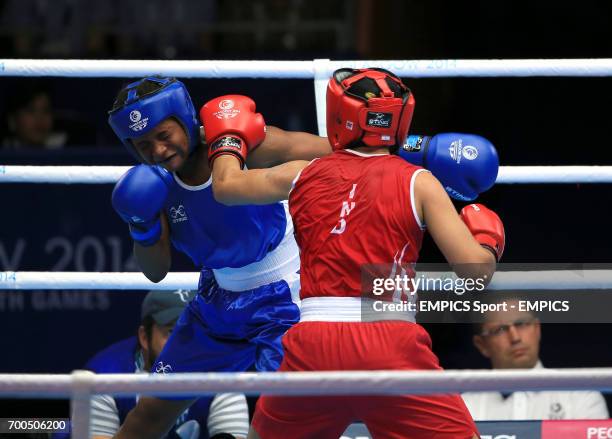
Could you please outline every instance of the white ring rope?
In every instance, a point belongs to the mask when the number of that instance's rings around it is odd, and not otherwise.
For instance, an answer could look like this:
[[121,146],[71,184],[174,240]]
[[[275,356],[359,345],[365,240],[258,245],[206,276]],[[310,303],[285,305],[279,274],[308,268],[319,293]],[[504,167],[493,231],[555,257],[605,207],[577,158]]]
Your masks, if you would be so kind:
[[114,183],[131,167],[127,166],[44,166],[0,165],[0,183],[54,183],[77,184],[101,184]]
[[393,371],[276,372],[246,372],[155,374],[96,374],[79,371],[71,375],[31,374],[0,374],[0,396],[55,397],[69,396],[74,392],[96,394],[110,394],[118,396],[133,395],[137,393],[146,394],[182,396],[198,394],[213,394],[221,392],[238,392],[250,394],[314,395],[354,395],[422,394],[476,391],[501,391],[588,390],[612,391],[612,368],[583,368],[575,369],[497,370]]
[[[50,290],[73,289],[126,290],[161,290],[196,289],[198,284],[199,276],[198,272],[184,273],[177,272],[168,274],[164,280],[158,283],[151,282],[142,273],[130,272],[51,272],[5,271],[0,273],[0,290]],[[499,271],[495,273],[493,279],[487,288],[493,290],[589,290],[612,289],[612,270],[543,270],[541,271]],[[432,273],[434,272],[423,273],[429,279],[448,279],[451,275],[446,272]]]
[[50,76],[73,77],[136,77],[158,74],[167,76],[209,78],[275,78],[314,79],[315,73],[329,75],[333,70],[343,67],[379,67],[388,69],[403,77],[522,77],[545,76],[612,76],[612,58],[603,59],[491,59],[485,60],[467,59],[425,60],[359,60],[333,61],[327,60],[293,61],[184,60],[122,60],[44,59],[0,59],[0,76]]
[[151,282],[141,273],[135,272],[30,272],[20,271],[16,272],[0,272],[0,290],[14,290],[31,289],[35,290],[80,289],[121,290],[162,290],[197,289],[199,273],[195,272],[189,273],[168,273],[164,280],[158,283]]
[[[0,183],[53,183],[76,184],[102,184],[115,183],[123,173],[128,170],[130,166],[40,166],[0,165]],[[508,184],[519,183],[523,184],[544,183],[612,183],[612,166],[500,166],[499,172],[496,183],[501,184]]]

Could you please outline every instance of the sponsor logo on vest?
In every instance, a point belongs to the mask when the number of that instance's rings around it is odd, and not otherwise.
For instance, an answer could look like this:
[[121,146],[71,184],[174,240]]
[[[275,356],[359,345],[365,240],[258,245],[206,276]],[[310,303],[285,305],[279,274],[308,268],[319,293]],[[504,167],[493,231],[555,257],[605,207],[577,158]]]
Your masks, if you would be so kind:
[[171,365],[167,364],[162,363],[164,362],[159,362],[156,366],[155,373],[158,373],[165,374],[173,371]]
[[172,222],[174,224],[188,220],[184,206],[181,204],[176,207],[172,206],[169,210],[169,214]]

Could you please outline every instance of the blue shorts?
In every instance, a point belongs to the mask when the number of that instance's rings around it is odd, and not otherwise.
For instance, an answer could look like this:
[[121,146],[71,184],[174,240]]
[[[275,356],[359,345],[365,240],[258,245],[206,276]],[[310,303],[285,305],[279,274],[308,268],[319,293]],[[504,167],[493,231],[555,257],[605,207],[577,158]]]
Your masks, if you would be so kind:
[[257,371],[276,371],[280,365],[283,355],[281,338],[290,327],[299,321],[299,307],[292,299],[299,288],[299,273],[290,273],[281,280],[249,290],[236,292],[219,288],[212,272],[204,270],[200,278],[199,293],[181,315],[171,335],[152,369],[153,373],[244,371],[254,366]]

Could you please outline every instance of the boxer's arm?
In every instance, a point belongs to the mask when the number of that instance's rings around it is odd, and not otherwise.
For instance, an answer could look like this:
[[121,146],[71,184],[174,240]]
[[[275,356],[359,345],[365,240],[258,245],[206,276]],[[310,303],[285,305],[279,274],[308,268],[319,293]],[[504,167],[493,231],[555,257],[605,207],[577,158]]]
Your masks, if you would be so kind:
[[276,127],[271,126],[267,126],[266,137],[259,147],[250,151],[246,162],[249,169],[258,168],[265,168],[275,166],[287,162],[297,160],[310,160],[330,154],[332,150],[327,138],[318,136],[303,132],[286,131]]
[[305,161],[292,161],[271,168],[263,169],[241,170],[238,159],[231,156],[221,156],[216,159],[212,174],[212,187],[214,196],[217,201],[226,205],[238,205],[255,204],[260,205],[274,203],[288,198],[293,182],[299,173],[309,162]]
[[143,246],[135,242],[134,245],[134,255],[139,266],[144,275],[151,281],[157,283],[164,279],[171,267],[171,253],[168,222],[165,214],[161,212],[161,228],[162,230],[160,238],[154,245],[148,246]]
[[418,216],[425,223],[430,234],[448,262],[459,276],[469,278],[484,278],[490,280],[495,270],[496,262],[492,252],[482,247],[472,235],[465,223],[461,220],[456,210],[444,189],[436,178],[430,172],[422,172],[417,175],[414,185],[414,201]]

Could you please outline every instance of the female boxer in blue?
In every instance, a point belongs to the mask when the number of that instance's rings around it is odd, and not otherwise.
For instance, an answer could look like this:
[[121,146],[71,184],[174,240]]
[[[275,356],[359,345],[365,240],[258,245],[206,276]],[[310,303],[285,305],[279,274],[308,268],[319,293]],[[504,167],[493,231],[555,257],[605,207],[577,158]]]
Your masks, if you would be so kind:
[[[243,371],[253,366],[260,371],[275,371],[283,358],[280,338],[290,326],[299,320],[299,310],[295,301],[299,288],[299,257],[285,205],[226,207],[214,201],[207,158],[207,148],[203,144],[199,124],[193,104],[183,83],[169,78],[145,78],[129,85],[120,92],[109,116],[109,123],[124,145],[142,164],[131,168],[115,186],[112,198],[113,207],[129,226],[134,243],[134,253],[143,273],[155,283],[165,278],[171,264],[171,245],[188,255],[201,272],[198,295],[179,319],[171,337],[153,367],[153,372],[164,373],[207,371]],[[251,167],[267,166],[298,158],[307,159],[326,154],[331,150],[326,139],[304,133],[291,133],[265,126],[262,117],[254,118],[254,103],[245,97],[238,96],[219,114],[244,127],[248,136],[260,145],[247,164]],[[171,426],[176,418],[193,400],[167,400],[156,398],[142,398],[128,417],[117,437],[154,437]]]

